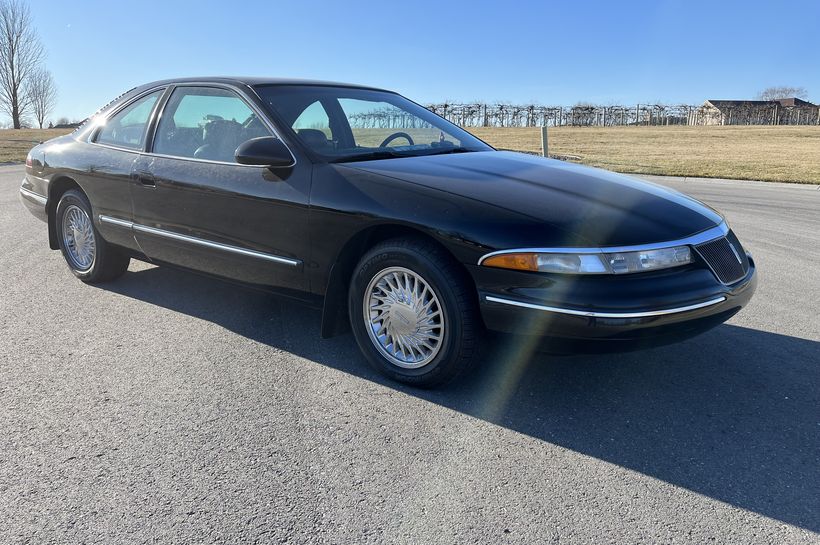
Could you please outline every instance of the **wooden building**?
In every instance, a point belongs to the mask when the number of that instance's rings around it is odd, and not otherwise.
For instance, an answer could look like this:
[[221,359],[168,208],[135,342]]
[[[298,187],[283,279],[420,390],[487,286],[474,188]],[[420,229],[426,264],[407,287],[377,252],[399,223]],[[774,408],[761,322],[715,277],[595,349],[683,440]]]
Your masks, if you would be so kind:
[[691,112],[688,125],[812,125],[820,123],[820,108],[816,105],[798,98],[787,98],[776,100],[708,100],[700,107]]

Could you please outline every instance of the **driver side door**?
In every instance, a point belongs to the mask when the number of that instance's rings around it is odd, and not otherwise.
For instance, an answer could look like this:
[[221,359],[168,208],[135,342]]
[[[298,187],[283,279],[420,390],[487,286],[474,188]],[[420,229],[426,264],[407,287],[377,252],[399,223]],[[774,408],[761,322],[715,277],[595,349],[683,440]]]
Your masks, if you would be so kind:
[[307,226],[311,165],[305,162],[282,168],[241,165],[234,160],[234,150],[242,143],[254,137],[276,136],[268,120],[238,91],[226,86],[177,85],[171,92],[162,110],[149,151],[136,166],[131,188],[136,238],[144,253],[154,261],[168,263],[261,286],[306,292],[308,286],[304,272],[304,261],[308,259],[309,244]]

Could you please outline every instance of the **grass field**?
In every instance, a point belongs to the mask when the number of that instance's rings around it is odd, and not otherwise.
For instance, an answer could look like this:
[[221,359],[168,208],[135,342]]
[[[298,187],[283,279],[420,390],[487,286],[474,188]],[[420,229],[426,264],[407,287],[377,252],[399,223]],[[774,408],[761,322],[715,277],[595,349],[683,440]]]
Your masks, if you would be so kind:
[[[820,127],[813,126],[793,127],[625,127],[591,128],[565,127],[549,129],[550,155],[620,172],[701,177],[713,177],[820,184]],[[472,133],[498,148],[540,153],[540,128],[469,128]],[[0,162],[22,162],[28,150],[38,142],[69,132],[65,130],[31,130],[0,130]]]
[[71,132],[71,129],[21,129],[17,130],[11,129],[2,129],[0,132],[0,163],[15,162],[24,162],[28,151],[38,143]]
[[[616,127],[600,128],[562,127],[549,130],[549,155],[569,157],[573,161],[620,172],[701,177],[713,177],[820,184],[820,126],[780,127],[747,126],[671,127]],[[540,128],[469,128],[470,132],[498,148],[541,153]]]

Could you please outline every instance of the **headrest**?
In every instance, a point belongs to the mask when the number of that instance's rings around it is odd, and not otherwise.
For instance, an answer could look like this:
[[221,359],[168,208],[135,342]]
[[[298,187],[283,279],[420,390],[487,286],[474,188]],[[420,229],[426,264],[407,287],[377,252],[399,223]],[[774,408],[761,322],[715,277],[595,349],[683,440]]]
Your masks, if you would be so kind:
[[328,142],[327,136],[323,131],[315,129],[298,129],[297,132],[299,136],[305,143],[309,147],[313,149],[319,149],[327,146]]

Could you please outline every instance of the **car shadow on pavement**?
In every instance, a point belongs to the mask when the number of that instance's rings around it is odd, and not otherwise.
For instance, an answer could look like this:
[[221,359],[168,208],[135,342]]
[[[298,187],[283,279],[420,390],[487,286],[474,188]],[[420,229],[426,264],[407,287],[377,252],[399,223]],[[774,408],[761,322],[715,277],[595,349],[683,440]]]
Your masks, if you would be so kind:
[[550,357],[519,339],[500,336],[486,353],[478,371],[441,390],[420,390],[401,386],[382,378],[368,367],[350,334],[319,341],[320,313],[270,295],[169,268],[150,268],[129,273],[118,281],[100,286],[104,289],[214,323],[237,334],[354,375],[556,445],[621,466],[753,512],[814,531],[820,531],[820,460],[820,417],[818,399],[820,376],[820,343],[726,324],[694,339],[668,347],[615,355]]

